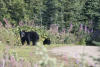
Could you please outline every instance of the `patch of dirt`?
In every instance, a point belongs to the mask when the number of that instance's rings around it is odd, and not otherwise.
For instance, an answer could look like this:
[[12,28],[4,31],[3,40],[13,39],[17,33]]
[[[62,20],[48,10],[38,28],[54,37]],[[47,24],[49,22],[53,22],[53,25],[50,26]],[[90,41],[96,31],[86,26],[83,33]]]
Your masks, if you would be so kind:
[[57,56],[58,55],[59,56],[70,57],[80,60],[78,61],[83,61],[87,63],[91,66],[96,67],[100,67],[100,46],[67,46],[63,47],[60,47],[54,48],[48,51],[51,53]]

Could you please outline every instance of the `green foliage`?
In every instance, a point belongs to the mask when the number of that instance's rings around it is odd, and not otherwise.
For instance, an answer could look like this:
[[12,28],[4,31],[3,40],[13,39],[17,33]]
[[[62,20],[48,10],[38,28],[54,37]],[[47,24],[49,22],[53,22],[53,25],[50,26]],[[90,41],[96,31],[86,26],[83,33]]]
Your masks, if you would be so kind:
[[[51,32],[45,29],[44,29],[44,27],[39,27],[39,26],[36,26],[36,27],[30,27],[30,26],[22,26],[22,27],[19,27],[19,26],[18,27],[14,28],[12,30],[16,35],[17,36],[19,41],[20,41],[20,37],[19,37],[19,31],[21,31],[21,30],[25,30],[25,31],[36,31],[39,34],[39,37],[40,37],[40,41],[43,41],[45,38],[50,38],[52,44],[62,44],[63,43],[63,44],[72,44],[73,43],[79,42],[79,43],[81,42],[81,44],[85,44],[85,41],[90,39],[88,39],[89,36],[88,35],[84,33],[83,35],[82,33],[78,32],[77,36],[75,34],[71,34],[71,33],[59,34],[58,32],[57,34],[52,34],[52,33],[50,33]],[[78,37],[77,36],[78,36]],[[19,43],[20,43],[20,42]]]
[[[72,58],[67,57],[67,60],[66,57],[58,56],[53,56],[53,58],[51,52],[49,55],[48,49],[47,51],[46,47],[39,43],[38,44],[38,45],[33,47],[31,46],[23,46],[25,47],[21,46],[23,47],[10,48],[10,46],[6,46],[6,48],[4,47],[2,47],[4,50],[2,50],[3,51],[3,55],[1,54],[2,58],[0,57],[0,64],[2,64],[1,59],[3,59],[5,62],[4,66],[7,67],[11,67],[12,65],[16,67],[21,67],[19,66],[26,67],[32,67],[36,66],[41,67],[48,67],[46,66],[55,67],[74,67],[72,66],[76,67],[80,67],[80,65],[85,65],[83,66],[89,67],[88,63],[86,62],[88,61],[84,61],[84,63],[81,59],[80,62],[78,59]],[[20,56],[19,57],[19,52],[21,52]],[[31,59],[26,59],[26,57],[30,58]],[[64,63],[66,62],[69,64]],[[50,44],[49,47],[51,46]],[[35,58],[36,60],[33,59]],[[1,44],[0,46],[1,47]],[[1,52],[1,50],[0,51]]]
[[[75,36],[71,34],[72,35],[66,36],[66,34],[61,34],[61,36],[58,32],[58,34],[53,34],[49,31],[45,29],[44,28],[44,27],[35,26],[35,27],[26,26],[22,26],[22,27],[17,26],[17,27],[11,29],[16,35],[18,37],[18,41],[21,41],[20,40],[19,32],[22,30],[29,31],[34,31],[38,33],[40,38],[40,41],[42,41],[46,38],[50,38],[51,42],[54,44],[59,44],[66,43],[64,44],[71,42],[69,43],[74,43],[75,41],[75,37],[74,39]],[[67,41],[66,42],[66,40],[67,40]],[[69,42],[69,40],[70,40],[70,41]],[[21,42],[19,42],[19,43],[20,43]]]
[[38,33],[41,39],[42,38],[47,38],[49,33],[48,31],[43,28],[45,27],[41,27],[37,26],[33,27],[27,26],[26,25],[21,27],[18,26],[12,29],[13,32],[17,35],[19,35],[19,32],[23,30],[28,31],[34,31]]
[[93,44],[97,46],[100,46],[100,42],[94,41],[92,41]]
[[9,45],[13,46],[17,44],[17,38],[15,34],[9,29],[7,29],[3,27],[1,28],[0,29],[0,40],[1,42],[6,44]]
[[100,25],[99,20],[100,22],[100,11],[99,13],[100,7],[100,3],[99,5],[100,1],[100,0],[92,0],[94,1],[90,0],[87,0],[84,7],[84,15],[86,16],[86,20],[91,20],[92,19],[94,23],[93,27],[94,25],[94,29],[100,29],[99,27]]
[[0,21],[4,22],[3,21],[3,18],[7,18],[8,19],[10,23],[15,24],[15,25],[19,23],[18,22],[22,20],[23,21],[25,21],[25,23],[29,21],[30,20],[34,20],[36,24],[43,25],[47,27],[51,25],[49,24],[58,24],[60,28],[67,26],[65,25],[69,25],[71,21],[75,26],[75,24],[79,25],[80,23],[88,25],[90,23],[86,21],[93,20],[94,24],[94,27],[97,29],[99,29],[100,23],[99,25],[100,13],[99,11],[100,7],[100,0],[93,0],[95,1],[89,0],[81,0],[83,1],[77,0],[72,0],[74,1],[68,0],[53,0],[55,1],[51,0],[28,0],[30,1],[26,0],[0,0]]
[[[11,48],[10,46],[6,46],[6,48],[4,47],[2,58],[5,62],[6,61],[4,65],[5,67],[9,67],[13,66],[18,67],[21,65],[21,66],[25,67],[29,66],[27,67],[34,67],[36,65],[40,67],[48,67],[46,66],[55,67],[59,67],[57,66],[62,67],[64,67],[64,63],[61,62],[60,64],[58,60],[57,62],[57,59],[49,56],[48,51],[44,46],[38,43],[38,44],[35,48],[34,47],[35,51],[32,51],[34,49],[31,50],[30,49],[30,48],[32,47],[28,47],[29,49],[27,49],[27,50],[25,48],[25,45],[24,48],[25,49],[24,53],[25,55],[25,52],[28,52],[26,51],[28,50],[29,51],[30,50],[30,52],[26,54],[28,54],[31,52],[31,53],[32,54],[27,57],[31,59],[27,59],[27,60],[23,57],[19,57],[18,53],[16,52],[16,48]],[[22,53],[23,51],[23,48],[22,51],[21,50],[21,46],[18,50],[20,50]],[[0,59],[0,64],[2,64],[1,61],[1,56]],[[36,58],[36,62],[34,59],[32,58]],[[39,57],[39,61],[38,59]]]
[[56,63],[58,62],[56,58],[53,58],[49,56],[47,49],[43,46],[42,47],[39,43],[38,46],[36,48],[36,53],[35,51],[36,55],[41,56],[41,60],[37,62],[42,66],[40,67],[47,67],[49,65],[51,67],[58,67],[58,65],[61,65],[59,67],[63,67],[65,65],[62,63],[58,64],[60,63]]
[[60,42],[60,40],[59,42],[60,38],[58,34],[54,35],[55,34],[49,34],[48,37],[50,38],[51,42],[51,43],[55,44],[59,44]]
[[76,36],[73,34],[69,33],[68,35],[67,33],[66,39],[65,37],[64,43],[69,44],[75,43],[76,41]]
[[0,0],[0,21],[2,21],[4,16],[6,16],[7,12],[6,4],[2,1],[4,0]]
[[81,45],[86,45],[86,40],[83,38],[81,39],[77,42],[76,43],[76,44]]
[[[6,18],[10,24],[17,26],[19,22],[19,21],[23,21],[25,23],[30,22],[28,21],[33,20],[35,24],[42,26],[43,26],[49,29],[50,25],[52,24],[56,24],[58,25],[60,29],[65,28],[68,30],[69,24],[73,23],[73,31],[71,32],[76,33],[77,33],[78,29],[80,24],[87,25],[87,27],[91,28],[95,30],[96,29],[100,30],[100,3],[99,5],[100,1],[100,0],[28,0],[30,1],[26,0],[0,0],[0,21],[4,24],[5,24],[3,20],[3,18]],[[45,37],[49,36],[48,33],[48,31],[46,34],[42,33],[46,31],[44,30],[39,29],[41,28],[35,28],[33,29],[25,26],[21,28],[24,29],[28,31],[31,30],[36,30],[39,34],[40,35],[43,37]],[[59,39],[62,38],[58,36],[58,35],[54,37],[54,40],[58,38],[57,42],[58,40],[60,43]],[[14,33],[18,33],[20,29],[19,28],[19,27],[16,28],[19,30],[15,30],[16,32]],[[92,26],[90,23],[91,19],[93,21]]]

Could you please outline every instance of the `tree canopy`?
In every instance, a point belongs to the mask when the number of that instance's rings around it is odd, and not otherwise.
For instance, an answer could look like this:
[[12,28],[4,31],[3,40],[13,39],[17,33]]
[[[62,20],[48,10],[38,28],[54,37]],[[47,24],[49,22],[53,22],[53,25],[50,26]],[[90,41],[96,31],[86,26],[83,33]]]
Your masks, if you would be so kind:
[[28,22],[30,20],[34,20],[35,23],[41,25],[48,27],[50,27],[51,24],[58,24],[60,28],[64,28],[63,27],[67,28],[68,25],[72,23],[76,28],[81,24],[87,25],[88,26],[92,20],[93,24],[91,27],[93,27],[93,29],[100,29],[100,3],[99,5],[100,1],[100,0],[0,0],[0,22],[1,20],[3,23],[3,18],[6,18],[10,21],[8,22],[12,24],[19,25],[17,24],[21,21]]

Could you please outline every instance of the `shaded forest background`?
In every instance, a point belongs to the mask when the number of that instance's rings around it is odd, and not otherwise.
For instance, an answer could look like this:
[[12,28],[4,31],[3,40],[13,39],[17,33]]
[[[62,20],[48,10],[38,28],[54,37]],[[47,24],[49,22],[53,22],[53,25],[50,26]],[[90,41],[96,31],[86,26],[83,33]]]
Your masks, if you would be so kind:
[[[71,32],[71,33],[75,33],[77,36],[78,29],[82,27],[85,29],[88,29],[88,32],[95,32],[91,34],[96,35],[98,35],[100,33],[99,29],[100,31],[100,0],[0,0],[0,18],[1,24],[2,22],[5,26],[4,19],[5,18],[6,18],[10,24],[16,27],[16,25],[17,27],[22,20],[25,23],[30,23],[31,21],[38,25],[43,26],[48,29],[50,28],[50,25],[55,24],[59,27],[59,30],[63,30],[64,27],[68,33],[68,29],[72,26],[73,28]],[[100,41],[100,40],[96,38],[97,39],[91,39],[93,40]]]

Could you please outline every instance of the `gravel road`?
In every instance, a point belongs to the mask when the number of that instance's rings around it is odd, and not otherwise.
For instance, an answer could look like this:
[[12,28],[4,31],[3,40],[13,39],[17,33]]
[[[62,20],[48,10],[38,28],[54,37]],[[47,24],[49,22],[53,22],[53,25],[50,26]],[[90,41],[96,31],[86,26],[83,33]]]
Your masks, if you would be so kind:
[[78,59],[80,62],[83,57],[84,61],[88,62],[88,63],[94,67],[100,67],[100,46],[63,46],[65,47],[60,47],[54,48],[50,50],[49,49],[50,53],[52,53],[56,55],[60,55],[64,56],[71,57]]

